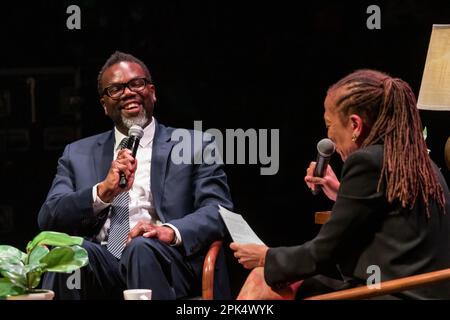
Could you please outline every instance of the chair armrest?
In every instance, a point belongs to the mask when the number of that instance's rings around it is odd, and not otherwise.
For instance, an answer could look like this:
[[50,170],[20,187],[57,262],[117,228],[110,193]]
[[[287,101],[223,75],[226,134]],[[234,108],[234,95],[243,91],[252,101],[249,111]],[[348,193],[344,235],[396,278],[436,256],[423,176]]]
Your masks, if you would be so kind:
[[380,288],[370,288],[366,286],[343,290],[321,295],[313,296],[304,300],[335,300],[358,299],[365,299],[388,294],[392,293],[405,291],[419,287],[422,287],[450,280],[450,268],[421,274],[387,281],[380,283]]
[[214,274],[216,259],[219,252],[222,246],[222,241],[218,240],[211,244],[204,261],[202,275],[202,300],[213,300],[214,296]]
[[323,211],[319,212],[316,212],[315,215],[315,223],[318,224],[322,225],[324,224],[330,219],[331,215],[331,211]]

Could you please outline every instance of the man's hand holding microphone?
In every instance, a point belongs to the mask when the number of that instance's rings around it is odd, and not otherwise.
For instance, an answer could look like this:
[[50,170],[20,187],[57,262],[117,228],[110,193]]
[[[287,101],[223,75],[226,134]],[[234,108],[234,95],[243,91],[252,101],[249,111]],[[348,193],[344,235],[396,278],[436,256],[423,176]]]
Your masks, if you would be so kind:
[[137,167],[137,160],[135,159],[139,142],[143,135],[143,129],[138,126],[134,125],[129,129],[129,133],[127,145],[120,150],[115,160],[112,161],[110,169],[104,181],[98,184],[97,189],[97,193],[101,200],[110,204],[116,196],[121,193],[130,190],[133,184],[135,174]]

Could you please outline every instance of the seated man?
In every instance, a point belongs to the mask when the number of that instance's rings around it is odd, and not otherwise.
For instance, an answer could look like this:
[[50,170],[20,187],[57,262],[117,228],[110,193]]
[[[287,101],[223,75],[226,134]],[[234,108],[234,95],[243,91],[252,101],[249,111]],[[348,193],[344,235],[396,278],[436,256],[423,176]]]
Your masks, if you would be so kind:
[[[113,130],[77,141],[68,145],[59,161],[56,175],[46,200],[39,213],[38,221],[41,229],[58,231],[86,237],[83,246],[89,253],[89,266],[82,268],[80,288],[71,289],[70,275],[50,274],[44,279],[43,287],[54,290],[58,299],[121,298],[123,289],[144,288],[153,289],[153,299],[177,299],[200,294],[202,265],[207,250],[211,242],[223,238],[225,227],[218,213],[218,204],[231,209],[232,203],[223,164],[194,164],[194,156],[204,150],[205,146],[193,146],[191,163],[175,164],[171,159],[172,148],[176,143],[170,139],[174,129],[163,126],[153,118],[153,110],[156,100],[155,89],[148,69],[142,61],[129,54],[115,52],[106,62],[98,75],[98,91],[105,114],[111,118],[115,126]],[[218,267],[215,284],[215,298],[229,299],[229,285],[223,253],[218,258]],[[144,134],[140,140],[136,158],[121,143],[128,135],[128,130],[133,124],[143,128]],[[127,178],[127,184],[123,189],[118,185],[121,173]]]

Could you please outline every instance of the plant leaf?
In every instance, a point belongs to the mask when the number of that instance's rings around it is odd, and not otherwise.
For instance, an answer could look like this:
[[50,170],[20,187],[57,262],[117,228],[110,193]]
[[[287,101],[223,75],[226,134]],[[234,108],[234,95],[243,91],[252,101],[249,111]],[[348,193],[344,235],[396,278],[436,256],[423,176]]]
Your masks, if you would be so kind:
[[42,270],[44,269],[40,268],[36,268],[39,270],[34,272],[29,272],[27,275],[27,279],[28,285],[27,283],[27,288],[29,291],[35,288],[39,285],[43,271]]
[[34,263],[27,265],[25,265],[25,269],[27,284],[27,288],[29,291],[38,286],[40,282],[41,276],[42,275],[44,271],[45,265],[44,263],[40,263],[35,261]]
[[0,297],[4,298],[4,297],[12,295],[18,295],[23,294],[27,291],[24,288],[16,286],[7,279],[3,278],[0,278]]
[[26,287],[26,271],[24,266],[21,262],[17,264],[13,263],[2,263],[0,267],[0,272],[2,276],[6,278],[12,283],[17,286],[24,287]]
[[39,262],[43,257],[49,253],[49,249],[44,246],[38,245],[30,252],[29,257],[28,263],[25,267],[25,271],[27,275],[26,280],[27,278],[27,285],[28,291],[38,286],[40,282],[41,276],[44,271],[43,270],[45,264]]
[[60,246],[64,246],[81,245],[83,241],[83,238],[74,236],[70,236],[64,233],[49,231],[44,231],[39,234],[31,241],[28,244],[26,249],[28,253],[33,250],[36,246],[41,245]]
[[13,258],[16,260],[22,260],[26,258],[26,254],[19,250],[11,246],[5,245],[0,245],[0,260],[4,259],[5,258]]
[[9,257],[5,258],[0,258],[0,269],[9,267],[9,265],[18,265],[23,264],[21,260],[17,259],[17,257]]
[[88,264],[88,256],[87,251],[83,248],[79,246],[73,246],[71,247],[57,247],[53,249],[46,255],[41,259],[41,263],[45,264],[43,271],[69,273],[74,271]]
[[26,286],[26,273],[24,269],[24,266],[21,260],[22,252],[11,246],[2,245],[0,248],[0,274],[4,277],[11,280],[10,282],[17,285]]
[[44,257],[49,251],[49,249],[43,246],[39,245],[34,248],[29,255],[28,265],[37,265],[40,263],[40,259]]

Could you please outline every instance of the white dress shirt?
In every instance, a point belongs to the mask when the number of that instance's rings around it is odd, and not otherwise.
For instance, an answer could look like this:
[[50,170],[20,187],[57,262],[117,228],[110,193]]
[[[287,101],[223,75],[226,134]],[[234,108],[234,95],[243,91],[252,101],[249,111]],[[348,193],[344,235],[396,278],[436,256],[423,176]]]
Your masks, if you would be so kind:
[[[155,132],[155,120],[153,117],[151,123],[144,128],[144,134],[140,141],[136,156],[138,163],[137,169],[135,173],[135,179],[132,187],[129,191],[130,198],[129,211],[129,216],[130,230],[140,221],[145,221],[155,225],[162,225],[162,224],[154,208],[151,190],[151,164],[153,140]],[[95,214],[111,205],[111,203],[105,203],[98,197],[97,190],[97,184],[92,188],[93,200],[93,209]],[[120,143],[126,136],[114,128],[115,142],[113,159],[115,160],[120,149]],[[98,241],[104,244],[108,234],[110,226],[110,217],[108,216],[107,220],[97,236]],[[175,232],[175,245],[181,244],[181,236],[177,228],[170,224],[163,224],[172,228]]]

